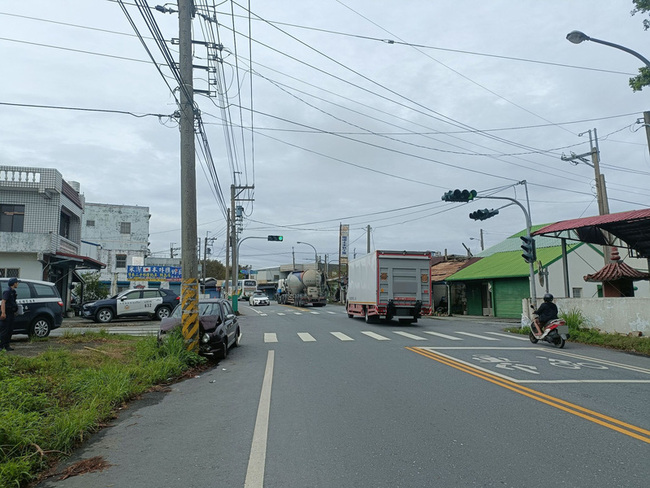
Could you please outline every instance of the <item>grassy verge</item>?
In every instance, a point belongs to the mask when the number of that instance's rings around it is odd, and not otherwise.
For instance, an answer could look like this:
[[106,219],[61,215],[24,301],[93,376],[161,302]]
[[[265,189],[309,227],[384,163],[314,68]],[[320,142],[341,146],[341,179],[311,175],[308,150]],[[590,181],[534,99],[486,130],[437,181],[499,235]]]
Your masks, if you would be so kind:
[[[581,311],[575,309],[565,313],[560,313],[560,317],[566,321],[569,327],[570,341],[594,345],[636,353],[650,356],[650,337],[631,337],[624,335],[603,333],[587,327],[587,322]],[[530,329],[527,327],[521,328],[519,327],[507,328],[508,331],[528,335]]]
[[104,332],[84,335],[68,335],[56,340],[56,348],[52,347],[35,357],[24,357],[0,352],[0,487],[23,487],[62,457],[70,454],[73,449],[115,415],[116,408],[155,385],[172,381],[180,377],[184,372],[206,361],[202,358],[186,350],[179,330],[159,347],[156,337],[113,336]]

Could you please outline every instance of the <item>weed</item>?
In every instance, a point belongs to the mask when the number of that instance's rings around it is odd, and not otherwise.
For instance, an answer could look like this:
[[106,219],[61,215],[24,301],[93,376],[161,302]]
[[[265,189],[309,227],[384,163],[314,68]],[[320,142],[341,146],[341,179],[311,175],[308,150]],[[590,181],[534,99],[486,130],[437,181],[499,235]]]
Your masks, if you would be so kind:
[[0,486],[23,486],[60,456],[69,454],[71,450],[115,415],[117,407],[159,383],[165,383],[180,376],[187,370],[206,360],[186,350],[181,332],[169,334],[168,340],[159,345],[154,337],[138,338],[126,336],[111,336],[103,331],[82,336],[65,336],[59,341],[69,347],[65,349],[50,349],[36,357],[28,358],[18,356],[0,355]]

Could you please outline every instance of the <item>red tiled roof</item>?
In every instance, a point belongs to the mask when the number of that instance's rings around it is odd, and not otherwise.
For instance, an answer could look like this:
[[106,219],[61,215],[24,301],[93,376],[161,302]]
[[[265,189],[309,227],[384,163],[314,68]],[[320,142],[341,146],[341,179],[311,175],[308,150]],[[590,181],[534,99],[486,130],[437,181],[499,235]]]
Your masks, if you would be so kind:
[[650,279],[650,274],[638,271],[623,262],[614,262],[604,266],[603,268],[596,273],[584,276],[584,280],[588,282],[610,282],[622,279],[641,280],[646,280]]

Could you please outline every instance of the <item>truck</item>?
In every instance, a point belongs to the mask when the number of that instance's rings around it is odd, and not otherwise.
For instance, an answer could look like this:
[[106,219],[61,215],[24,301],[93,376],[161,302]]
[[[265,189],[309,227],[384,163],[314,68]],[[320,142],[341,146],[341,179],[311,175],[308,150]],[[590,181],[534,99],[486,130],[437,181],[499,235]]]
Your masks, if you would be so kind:
[[310,304],[315,307],[320,307],[325,306],[327,301],[325,292],[326,288],[326,283],[324,274],[317,270],[313,269],[309,269],[305,271],[293,271],[284,279],[278,282],[279,287],[277,297],[278,303],[299,306],[304,306]]
[[431,272],[431,252],[377,250],[349,262],[348,267],[348,283],[346,305],[346,310],[349,318],[362,317],[369,323],[382,319],[389,320],[396,318],[402,323],[415,323],[421,316],[430,314],[432,305]]

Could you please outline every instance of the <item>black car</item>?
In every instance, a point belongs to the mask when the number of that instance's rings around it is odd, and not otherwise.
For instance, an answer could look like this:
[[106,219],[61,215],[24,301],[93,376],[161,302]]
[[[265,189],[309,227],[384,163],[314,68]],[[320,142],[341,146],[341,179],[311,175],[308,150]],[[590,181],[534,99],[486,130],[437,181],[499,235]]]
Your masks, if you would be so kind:
[[[222,359],[226,358],[229,348],[239,346],[242,335],[238,320],[228,299],[200,299],[199,304],[199,353],[203,355],[216,356]],[[182,326],[182,308],[179,304],[171,316],[162,320],[158,336],[159,341],[163,340],[165,335],[173,330]]]
[[179,295],[170,289],[152,288],[126,290],[111,298],[99,300],[84,304],[82,308],[82,317],[106,324],[115,318],[146,316],[160,320],[169,316],[180,301]]
[[[23,313],[15,316],[13,327],[13,334],[26,334],[32,337],[43,338],[49,336],[50,332],[62,325],[63,318],[64,304],[54,283],[42,281],[19,278],[17,290],[17,304],[22,305]],[[8,287],[9,278],[0,278],[0,296]]]

